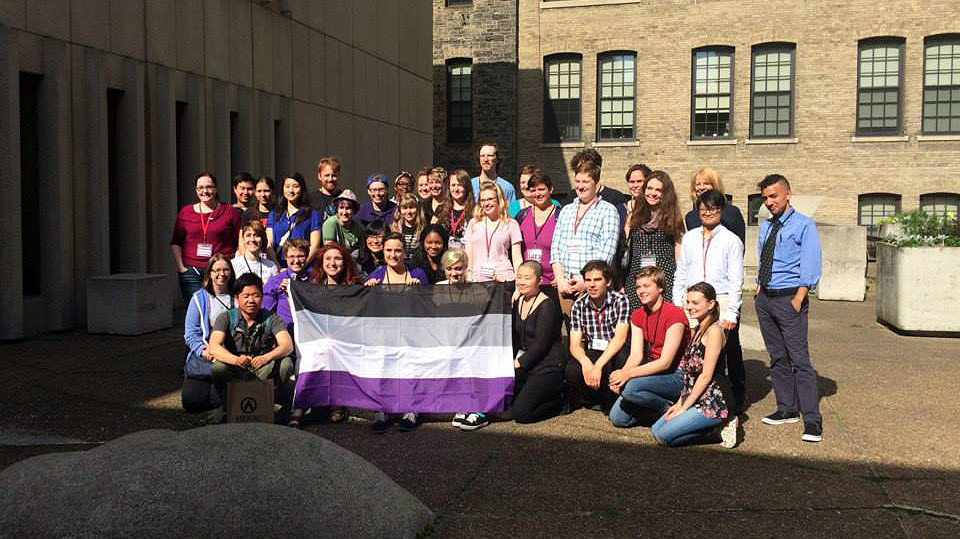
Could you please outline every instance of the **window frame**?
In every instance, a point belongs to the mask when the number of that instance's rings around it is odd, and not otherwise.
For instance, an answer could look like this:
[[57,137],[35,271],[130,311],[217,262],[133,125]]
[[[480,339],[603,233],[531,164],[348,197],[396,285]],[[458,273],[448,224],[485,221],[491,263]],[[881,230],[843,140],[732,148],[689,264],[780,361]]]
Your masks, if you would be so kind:
[[[690,114],[690,140],[729,140],[735,138],[734,122],[735,114],[734,108],[735,104],[735,47],[724,45],[711,45],[691,49],[691,91]],[[698,52],[716,52],[720,54],[729,54],[730,60],[729,94],[696,94],[697,78],[696,74],[697,70],[696,60]],[[724,136],[696,136],[696,97],[701,96],[727,96],[729,100],[728,134]]]
[[857,222],[858,226],[871,227],[878,227],[878,224],[864,224],[862,217],[862,210],[865,206],[865,202],[876,202],[881,201],[886,198],[894,201],[893,205],[895,209],[893,215],[883,215],[879,218],[891,217],[901,212],[902,204],[902,195],[896,193],[882,192],[872,192],[868,193],[862,193],[857,196]]
[[[747,204],[746,208],[747,212],[746,226],[759,226],[759,219],[757,215],[761,207],[763,207],[762,194],[758,192],[759,193],[752,193],[747,195]],[[752,210],[755,205],[756,207],[756,211]]]
[[[473,140],[474,117],[473,108],[474,101],[473,74],[473,63],[471,58],[452,58],[445,61],[446,75],[446,143],[451,144],[470,144]],[[470,67],[469,77],[470,99],[466,101],[462,100],[454,101],[451,97],[453,93],[453,68]],[[465,103],[469,103],[468,107],[469,113],[467,117],[469,125],[465,127],[459,126],[455,128],[453,124],[453,103]],[[452,136],[456,133],[459,133],[465,129],[464,136]]]
[[459,7],[470,6],[473,4],[473,0],[445,0],[445,7]]
[[[953,135],[960,134],[960,130],[949,130],[944,131],[934,130],[928,130],[925,128],[926,118],[925,111],[927,104],[926,97],[928,88],[934,88],[939,89],[944,87],[938,85],[930,86],[926,85],[927,71],[927,51],[929,47],[947,42],[953,42],[956,46],[960,47],[960,34],[954,33],[948,33],[929,36],[924,37],[923,56],[923,64],[921,94],[921,112],[920,133],[926,135]],[[951,85],[946,87],[950,89],[955,89],[960,93],[960,85]],[[939,116],[934,116],[934,121]],[[950,104],[955,101],[949,101]]]
[[[751,46],[750,82],[750,114],[749,139],[787,139],[795,137],[796,129],[796,73],[797,69],[796,44],[789,42],[768,42]],[[774,52],[788,52],[790,56],[790,87],[789,94],[790,98],[789,109],[790,113],[788,134],[784,135],[779,134],[773,135],[758,135],[755,131],[755,102],[758,93],[755,89],[756,60],[759,55]],[[781,92],[766,92],[762,94],[781,93]]]
[[[905,38],[896,36],[882,36],[861,39],[858,43],[857,52],[857,90],[856,99],[855,130],[856,136],[894,136],[903,134],[903,113],[905,53]],[[864,128],[860,126],[861,97],[864,90],[861,85],[861,79],[862,53],[866,47],[883,47],[885,46],[893,46],[898,49],[898,85],[896,89],[897,93],[897,113],[896,126],[892,128],[880,127],[881,128],[872,127]],[[885,92],[890,91],[888,87],[883,87],[879,90]],[[873,87],[869,90],[877,90],[877,87]]]
[[940,191],[942,192],[933,192],[921,194],[918,198],[918,209],[929,215],[937,215],[945,217],[949,209],[942,212],[934,211],[935,212],[928,211],[924,209],[925,198],[930,197],[945,198],[952,199],[957,206],[957,207],[954,211],[955,215],[960,215],[960,193]]
[[[557,53],[545,56],[543,60],[544,87],[543,130],[542,136],[545,143],[579,142],[583,140],[583,65],[582,54],[576,53]],[[578,136],[574,138],[564,138],[561,127],[555,120],[552,125],[547,119],[551,117],[556,118],[553,108],[553,101],[572,101],[572,98],[554,100],[550,98],[549,65],[553,63],[574,62],[579,63],[579,94],[577,98],[577,122]],[[554,133],[550,131],[551,127],[555,129]]]
[[[637,97],[637,52],[632,50],[614,50],[612,51],[605,51],[597,54],[596,73],[596,130],[595,139],[599,142],[606,142],[629,141],[637,140],[637,119],[636,115]],[[602,124],[602,104],[604,99],[602,95],[602,63],[608,58],[612,58],[619,55],[631,55],[633,62],[633,92],[629,99],[632,101],[631,113],[633,121],[630,127],[631,133],[629,137],[624,136],[618,137],[602,137],[604,128]],[[626,100],[625,96],[618,98],[605,98],[609,100]],[[624,125],[608,129],[625,129]],[[623,114],[627,111],[619,111]]]

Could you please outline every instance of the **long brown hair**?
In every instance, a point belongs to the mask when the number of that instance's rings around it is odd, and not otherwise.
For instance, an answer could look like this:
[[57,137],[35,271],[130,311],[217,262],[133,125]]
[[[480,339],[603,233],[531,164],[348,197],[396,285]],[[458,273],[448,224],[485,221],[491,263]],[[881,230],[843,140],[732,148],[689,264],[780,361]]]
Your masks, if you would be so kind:
[[647,204],[644,194],[649,182],[653,180],[660,181],[663,185],[660,203],[658,204],[659,228],[675,242],[679,241],[685,232],[685,225],[679,209],[676,191],[673,182],[667,173],[660,169],[649,174],[644,181],[641,193],[637,198],[629,220],[629,226],[632,231],[650,220],[653,209]]
[[475,200],[470,175],[463,169],[457,169],[449,174],[443,203],[438,208],[435,215],[438,223],[445,223],[449,221],[453,208],[454,201],[449,189],[449,180],[455,177],[464,187],[465,193],[464,211],[468,218],[474,214]]
[[334,276],[337,283],[342,285],[359,284],[360,279],[357,273],[355,261],[350,254],[344,247],[337,243],[329,243],[322,246],[319,250],[315,260],[315,266],[309,278],[309,282],[326,284],[327,278],[322,266],[323,255],[328,251],[337,251],[341,254],[343,261],[343,268],[339,275]]

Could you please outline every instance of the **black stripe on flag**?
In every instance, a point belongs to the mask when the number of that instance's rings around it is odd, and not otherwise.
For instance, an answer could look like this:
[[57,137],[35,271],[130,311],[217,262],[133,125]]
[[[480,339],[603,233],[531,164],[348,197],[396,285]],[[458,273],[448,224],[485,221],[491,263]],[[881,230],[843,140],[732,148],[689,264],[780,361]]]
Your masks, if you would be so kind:
[[414,318],[463,317],[491,314],[510,314],[513,284],[491,282],[456,285],[382,285],[367,287],[358,285],[344,286],[326,286],[305,282],[290,281],[290,287],[295,309],[337,316],[410,317]]

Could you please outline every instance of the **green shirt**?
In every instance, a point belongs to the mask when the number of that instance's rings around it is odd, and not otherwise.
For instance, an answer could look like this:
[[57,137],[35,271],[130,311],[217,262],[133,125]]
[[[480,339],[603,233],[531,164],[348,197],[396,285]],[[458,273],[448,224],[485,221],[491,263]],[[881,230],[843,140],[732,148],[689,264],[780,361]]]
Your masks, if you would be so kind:
[[359,245],[362,238],[362,228],[356,221],[351,220],[348,226],[341,225],[337,216],[334,215],[327,218],[322,225],[322,233],[323,241],[333,241],[340,244],[356,258],[356,253],[359,249]]

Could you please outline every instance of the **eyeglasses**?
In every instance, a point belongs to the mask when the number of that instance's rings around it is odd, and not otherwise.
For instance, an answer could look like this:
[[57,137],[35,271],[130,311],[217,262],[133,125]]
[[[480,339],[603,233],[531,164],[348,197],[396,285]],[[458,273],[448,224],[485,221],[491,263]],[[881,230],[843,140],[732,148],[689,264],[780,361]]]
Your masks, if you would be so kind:
[[722,210],[718,208],[700,208],[698,212],[702,215],[715,215],[721,213]]

